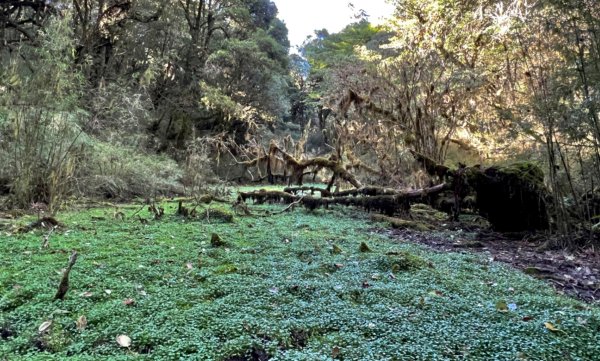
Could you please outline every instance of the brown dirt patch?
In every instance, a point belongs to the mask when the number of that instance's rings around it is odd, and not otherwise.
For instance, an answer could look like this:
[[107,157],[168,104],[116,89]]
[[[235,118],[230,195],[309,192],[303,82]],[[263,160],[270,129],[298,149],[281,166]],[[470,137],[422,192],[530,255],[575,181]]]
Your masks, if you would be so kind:
[[422,244],[439,251],[468,252],[486,254],[491,260],[509,264],[531,276],[545,280],[556,288],[558,292],[592,303],[600,303],[600,251],[592,248],[581,249],[577,251],[555,250],[544,250],[542,246],[546,241],[541,237],[533,237],[516,240],[498,233],[483,231],[473,233],[469,232],[422,232],[405,229],[379,229],[378,232],[400,240]]

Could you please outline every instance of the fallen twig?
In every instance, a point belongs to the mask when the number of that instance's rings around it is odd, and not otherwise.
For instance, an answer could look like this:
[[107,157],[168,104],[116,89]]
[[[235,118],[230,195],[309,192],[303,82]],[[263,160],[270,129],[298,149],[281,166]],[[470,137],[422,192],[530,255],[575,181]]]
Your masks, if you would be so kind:
[[54,297],[55,300],[59,299],[63,300],[69,288],[69,275],[72,268],[77,261],[78,253],[74,250],[71,256],[70,256],[68,265],[63,274],[56,294]]

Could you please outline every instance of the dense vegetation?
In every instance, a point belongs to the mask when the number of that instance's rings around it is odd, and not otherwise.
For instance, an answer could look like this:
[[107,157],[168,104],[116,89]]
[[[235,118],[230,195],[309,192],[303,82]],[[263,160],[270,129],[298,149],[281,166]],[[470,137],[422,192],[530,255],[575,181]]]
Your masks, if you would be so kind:
[[[50,239],[48,248],[39,248],[42,231],[0,237],[0,289],[3,295],[0,301],[0,355],[8,355],[9,360],[91,359],[220,360],[429,360],[456,359],[483,360],[564,360],[593,360],[600,351],[600,310],[557,294],[547,285],[484,256],[438,253],[376,232],[373,223],[365,220],[362,213],[344,208],[327,211],[283,213],[276,218],[256,217],[213,217],[211,221],[176,216],[177,201],[163,203],[165,214],[161,220],[150,220],[144,226],[133,216],[141,207],[127,205],[117,209],[127,215],[127,222],[112,218],[116,209],[103,207],[77,210],[63,215],[65,228]],[[71,289],[62,303],[51,301],[61,276],[56,271],[65,265],[71,248],[76,248],[81,255],[71,274]],[[228,207],[212,204],[198,209],[201,215],[208,209],[231,215]],[[121,334],[131,338],[130,348],[121,348],[115,339]],[[278,206],[254,207],[253,212],[278,211]],[[215,245],[210,238],[216,232],[224,244]],[[146,209],[138,213],[144,220],[153,217]],[[37,329],[50,320],[52,324],[42,332]],[[455,231],[455,237],[472,237]]]
[[[148,359],[267,360],[425,360],[448,359],[591,360],[599,354],[600,315],[595,304],[600,297],[600,67],[600,2],[593,0],[391,0],[395,10],[384,23],[374,26],[366,12],[358,10],[352,23],[337,33],[317,29],[301,46],[291,50],[286,25],[279,17],[276,4],[269,0],[0,0],[0,359]],[[435,252],[469,248],[474,253]],[[525,271],[527,275],[495,260],[501,260]],[[530,276],[548,279],[554,288]]]

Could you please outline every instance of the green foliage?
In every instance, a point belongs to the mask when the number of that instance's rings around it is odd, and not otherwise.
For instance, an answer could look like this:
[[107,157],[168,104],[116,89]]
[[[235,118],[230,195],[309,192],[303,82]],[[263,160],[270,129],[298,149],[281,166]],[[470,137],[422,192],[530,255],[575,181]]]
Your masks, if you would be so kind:
[[[61,217],[67,228],[51,236],[49,249],[39,249],[41,232],[13,235],[0,234],[0,329],[10,331],[12,335],[0,341],[0,354],[12,360],[90,360],[99,358],[121,360],[149,358],[156,360],[190,359],[221,360],[237,355],[249,355],[253,349],[263,350],[277,360],[330,360],[335,349],[344,360],[444,360],[449,359],[494,360],[526,359],[557,360],[566,357],[575,360],[592,360],[599,352],[600,309],[556,294],[549,285],[484,257],[455,253],[439,253],[373,233],[373,225],[348,209],[311,212],[295,211],[271,217],[240,217],[230,224],[189,221],[175,215],[177,202],[165,202],[166,216],[145,226],[132,219],[112,220],[113,209],[98,208],[75,210]],[[56,272],[66,265],[69,249],[77,249],[81,257],[71,273],[71,289],[62,303],[51,301],[60,277]],[[52,346],[41,352],[36,343],[39,325],[52,319]],[[130,349],[119,348],[114,337],[125,334],[133,340]],[[228,242],[226,247],[212,248],[209,242],[214,232]],[[84,330],[76,330],[75,321],[84,314],[89,322]],[[499,301],[518,306],[501,313],[495,308]],[[128,218],[140,208],[136,205],[120,207]],[[551,332],[543,325],[548,321],[564,332]],[[368,243],[372,252],[360,253],[360,242]],[[335,255],[329,251],[334,243],[345,251]],[[145,209],[138,214],[148,220],[152,215]],[[136,300],[132,306],[122,302],[129,298]],[[272,206],[262,206],[263,210],[276,211]]]
[[183,174],[181,169],[174,160],[165,155],[147,155],[138,151],[138,150],[101,142],[94,142],[88,145],[86,155],[87,163],[77,175],[79,180],[79,192],[84,196],[120,199],[131,199],[135,197],[151,197],[162,195],[181,194],[182,190],[179,181]]
[[341,32],[329,35],[329,34],[322,32],[316,34],[316,38],[311,40],[309,39],[307,43],[303,45],[302,51],[303,55],[308,59],[313,70],[317,71],[333,66],[341,61],[348,61],[348,58],[356,57],[356,48],[369,43],[378,34],[384,30],[383,28],[374,26],[366,21],[361,21],[347,26]]
[[[211,86],[223,94],[219,97],[213,97],[214,101],[210,102],[209,107],[224,109],[226,114],[241,118],[251,122],[256,120],[242,114],[258,110],[262,115],[258,119],[263,118],[270,119],[269,115],[282,116],[289,106],[285,97],[288,86],[284,75],[287,71],[287,49],[270,36],[264,30],[260,29],[247,39],[230,39],[223,42],[221,48],[209,56],[206,63],[208,68],[212,70],[209,79]],[[208,98],[211,93],[207,92],[203,100]],[[231,111],[238,108],[237,112]],[[263,90],[257,92],[257,88]],[[223,84],[228,84],[224,88]]]
[[20,55],[30,57],[27,64],[13,60],[4,75],[10,80],[10,87],[0,90],[0,130],[5,136],[0,139],[0,160],[4,161],[5,167],[0,173],[0,179],[5,174],[11,181],[12,205],[19,207],[27,207],[32,202],[45,202],[49,204],[51,211],[56,211],[64,200],[72,191],[72,181],[81,160],[77,153],[80,148],[83,121],[87,115],[79,106],[78,100],[81,95],[83,81],[79,72],[73,70],[70,65],[73,60],[74,46],[69,14],[61,19],[53,19],[38,36],[40,47],[32,48],[23,45],[17,51]]

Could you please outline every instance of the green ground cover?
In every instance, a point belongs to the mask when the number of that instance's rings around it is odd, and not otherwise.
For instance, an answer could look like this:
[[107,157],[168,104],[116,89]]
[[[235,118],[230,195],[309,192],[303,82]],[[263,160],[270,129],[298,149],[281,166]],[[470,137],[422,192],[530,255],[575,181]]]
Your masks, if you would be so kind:
[[[176,203],[165,203],[165,218],[145,225],[133,220],[114,220],[113,209],[101,208],[69,212],[58,216],[66,227],[51,236],[49,248],[40,248],[45,231],[41,230],[15,235],[5,230],[0,235],[0,360],[137,360],[248,360],[268,358],[276,360],[600,360],[600,309],[557,294],[549,285],[479,255],[435,252],[413,244],[390,239],[374,231],[375,226],[364,213],[347,209],[320,210],[310,213],[300,209],[268,217],[236,216],[231,224],[218,219],[190,220],[175,216]],[[71,287],[64,301],[52,300],[72,248],[79,252],[79,258],[71,274]],[[213,248],[210,243],[212,233],[217,233],[227,245]],[[129,348],[120,347],[115,338],[126,334],[132,341]],[[37,328],[48,320],[53,324],[41,335]],[[88,326],[78,329],[75,322],[84,315]],[[134,214],[137,205],[123,208],[125,215]],[[365,242],[370,250],[362,253],[360,243]],[[227,205],[210,205],[215,208],[229,209]],[[278,206],[261,206],[265,209],[282,209]],[[151,218],[146,209],[139,215]]]

